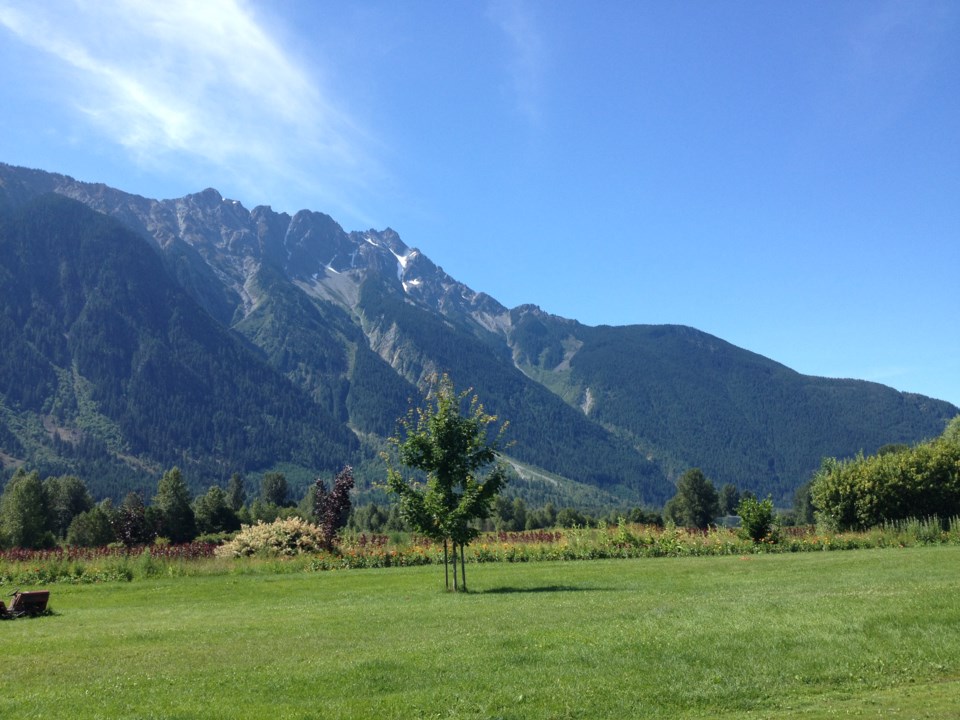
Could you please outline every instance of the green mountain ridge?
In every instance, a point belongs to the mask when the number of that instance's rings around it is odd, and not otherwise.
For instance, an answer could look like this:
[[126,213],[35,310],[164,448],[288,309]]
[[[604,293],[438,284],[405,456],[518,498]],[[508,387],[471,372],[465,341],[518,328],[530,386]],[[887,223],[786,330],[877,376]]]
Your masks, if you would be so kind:
[[521,470],[512,489],[537,501],[659,505],[673,494],[673,481],[689,467],[700,467],[718,486],[728,481],[786,504],[825,456],[845,457],[892,443],[912,443],[938,435],[959,409],[946,402],[903,393],[869,382],[809,377],[693,328],[674,326],[586,326],[527,305],[509,309],[458,282],[391,230],[346,233],[331,217],[308,210],[290,216],[261,206],[250,211],[210,190],[173,200],[152,200],[57,175],[0,164],[0,453],[6,471],[22,461],[50,472],[76,472],[100,495],[152,487],[163,468],[177,463],[197,491],[238,471],[252,475],[280,467],[288,469],[298,490],[318,474],[331,474],[348,462],[355,466],[362,494],[374,497],[384,469],[377,456],[401,415],[421,398],[431,374],[447,372],[459,388],[473,387],[490,411],[511,422],[509,457]]
[[[896,391],[872,382],[806,377],[780,364],[693,329],[680,326],[640,326],[573,328],[577,350],[567,356],[559,370],[541,366],[560,359],[563,349],[555,336],[552,348],[536,342],[530,348],[547,361],[536,368],[538,380],[553,385],[567,397],[575,397],[588,416],[607,427],[616,428],[653,454],[657,448],[683,448],[683,454],[658,456],[671,478],[690,468],[690,455],[703,459],[698,464],[710,477],[785,500],[796,487],[796,478],[810,475],[823,456],[849,456],[851,446],[871,453],[886,443],[915,443],[919,427],[930,438],[953,411],[950,404]],[[569,323],[558,319],[556,327],[569,332]],[[931,413],[940,419],[926,425]],[[730,452],[716,452],[716,447],[729,448]],[[566,336],[567,348],[575,344]]]

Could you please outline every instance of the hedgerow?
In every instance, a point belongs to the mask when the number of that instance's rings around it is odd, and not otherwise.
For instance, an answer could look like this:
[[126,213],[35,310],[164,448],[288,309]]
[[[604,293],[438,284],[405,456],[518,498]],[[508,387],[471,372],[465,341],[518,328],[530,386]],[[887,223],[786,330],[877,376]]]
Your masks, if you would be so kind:
[[[417,535],[341,534],[333,551],[323,549],[317,527],[293,518],[248,526],[232,540],[219,547],[209,544],[166,545],[131,548],[71,549],[0,552],[0,587],[23,587],[63,583],[86,583],[136,580],[149,577],[231,573],[248,574],[305,572],[443,564],[443,546]],[[664,528],[621,522],[613,528],[576,527],[558,531],[482,533],[464,554],[468,563],[562,561],[712,556],[744,556],[758,554],[835,551],[876,548],[896,548],[936,544],[960,545],[960,516],[946,520],[935,518],[887,523],[865,532],[827,533],[810,528],[783,528],[777,535],[754,542],[729,529],[687,530],[668,525]]]

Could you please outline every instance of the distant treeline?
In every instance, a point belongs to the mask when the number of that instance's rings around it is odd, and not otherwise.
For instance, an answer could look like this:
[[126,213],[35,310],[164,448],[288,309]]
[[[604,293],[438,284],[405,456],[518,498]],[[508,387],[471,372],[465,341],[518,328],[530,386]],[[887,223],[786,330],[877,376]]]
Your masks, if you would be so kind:
[[[148,499],[138,492],[128,493],[119,504],[107,499],[96,503],[83,479],[70,475],[42,477],[38,471],[17,470],[5,485],[0,500],[0,548],[42,548],[65,544],[89,547],[120,543],[130,546],[154,543],[160,538],[177,544],[201,538],[219,540],[239,530],[241,525],[297,516],[313,523],[317,485],[310,485],[298,503],[291,498],[291,489],[283,472],[266,472],[260,479],[257,495],[248,499],[246,479],[235,472],[224,489],[216,485],[193,497],[179,468],[175,467],[161,476],[154,495]],[[778,524],[817,524],[830,531],[859,530],[912,518],[939,518],[945,523],[960,515],[960,417],[955,418],[939,438],[913,445],[884,446],[874,455],[845,460],[826,459],[811,481],[797,491],[793,510],[777,517]],[[718,491],[699,469],[692,469],[679,481],[677,494],[667,503],[663,513],[647,508],[616,508],[600,513],[548,503],[533,508],[521,497],[498,496],[482,530],[518,531],[626,522],[661,525],[666,522],[701,527],[737,512],[741,501],[753,495],[726,482]],[[396,504],[372,502],[351,508],[345,524],[351,530],[380,533],[408,531]]]
[[[84,547],[97,547],[117,543],[132,546],[153,543],[160,539],[178,544],[198,539],[221,540],[247,525],[295,516],[314,523],[316,485],[311,485],[297,503],[290,496],[290,488],[284,473],[270,472],[261,477],[258,494],[249,500],[244,477],[234,473],[226,487],[213,486],[203,494],[192,496],[179,468],[174,468],[163,474],[151,499],[136,492],[128,493],[119,504],[109,499],[96,502],[82,479],[69,475],[41,478],[39,472],[19,469],[6,484],[0,499],[0,548],[48,548],[63,544]],[[509,531],[593,525],[599,522],[614,523],[623,516],[632,522],[661,524],[660,514],[640,507],[594,515],[571,507],[557,508],[552,502],[538,508],[529,508],[523,499],[498,497],[484,529]],[[395,504],[370,503],[351,508],[346,525],[351,529],[370,532],[408,531]]]

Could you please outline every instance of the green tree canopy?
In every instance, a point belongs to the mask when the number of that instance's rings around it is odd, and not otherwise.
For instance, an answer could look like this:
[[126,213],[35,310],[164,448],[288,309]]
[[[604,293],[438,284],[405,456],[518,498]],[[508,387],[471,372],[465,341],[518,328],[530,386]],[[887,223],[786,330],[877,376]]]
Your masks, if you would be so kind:
[[114,512],[107,501],[75,516],[69,526],[66,537],[68,544],[80,547],[100,547],[113,542],[116,538],[113,525]]
[[286,478],[284,474],[279,472],[268,472],[263,477],[261,483],[261,499],[266,503],[274,505],[278,507],[286,507],[289,493],[289,486]]
[[51,528],[56,535],[61,538],[65,537],[68,529],[74,517],[93,508],[95,503],[83,481],[74,476],[68,476],[52,477],[45,479],[43,483],[49,506]]
[[902,450],[869,456],[860,455],[848,460],[824,459],[811,484],[811,497],[820,519],[835,530],[862,529],[872,527],[888,521],[939,516],[942,520],[960,514],[960,418],[954,418],[940,437]]
[[0,537],[7,547],[38,548],[53,546],[55,540],[49,529],[49,509],[45,492],[37,471],[27,473],[23,468],[19,468],[6,484],[3,494],[0,498]]
[[198,497],[194,503],[194,514],[198,532],[203,533],[211,533],[232,532],[240,529],[240,520],[232,507],[227,493],[220,486],[213,485],[205,494]]
[[941,437],[943,441],[953,445],[960,446],[960,415],[958,415],[949,422]]
[[230,478],[226,492],[231,509],[235,512],[239,512],[245,505],[247,500],[247,496],[244,479],[239,473],[233,473]]
[[772,500],[769,496],[762,502],[753,497],[748,496],[739,501],[736,511],[742,522],[740,532],[741,536],[751,540],[756,543],[773,537],[774,524],[774,505]]
[[489,517],[492,503],[506,482],[505,468],[497,461],[501,439],[507,427],[505,422],[493,439],[489,437],[490,426],[497,422],[497,418],[486,413],[478,397],[469,390],[458,393],[449,377],[444,375],[434,383],[426,406],[410,412],[400,423],[400,436],[392,439],[401,464],[415,471],[419,476],[409,480],[391,464],[388,456],[388,488],[398,495],[401,512],[405,520],[415,531],[444,544],[446,566],[448,541],[453,546],[454,590],[460,589],[456,565],[458,548],[461,555],[462,590],[466,590],[463,549],[479,532],[473,521]]
[[191,495],[179,468],[175,467],[163,474],[158,484],[157,493],[153,500],[153,506],[158,512],[160,516],[160,534],[175,543],[190,542],[196,535],[196,524],[195,517],[191,504]]
[[738,514],[737,509],[741,499],[740,492],[734,484],[730,483],[726,483],[720,488],[718,499],[720,515],[731,515]]
[[803,484],[795,491],[793,505],[797,525],[813,525],[816,521],[815,509],[812,502],[811,493],[812,479]]
[[664,511],[665,517],[680,526],[706,529],[719,513],[718,495],[712,483],[699,468],[693,468],[684,473],[677,483],[677,493],[666,505]]

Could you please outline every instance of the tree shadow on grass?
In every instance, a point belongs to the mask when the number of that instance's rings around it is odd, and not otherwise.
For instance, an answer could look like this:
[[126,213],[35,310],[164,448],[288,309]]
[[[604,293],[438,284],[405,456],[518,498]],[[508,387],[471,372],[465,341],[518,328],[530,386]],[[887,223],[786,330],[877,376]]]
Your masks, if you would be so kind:
[[482,594],[502,594],[525,593],[543,593],[566,592],[575,592],[596,591],[598,588],[563,585],[546,585],[548,586],[524,587],[514,587],[506,586],[491,588],[479,591]]

